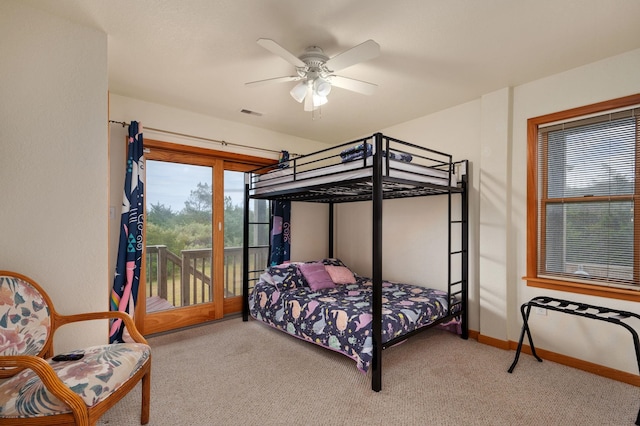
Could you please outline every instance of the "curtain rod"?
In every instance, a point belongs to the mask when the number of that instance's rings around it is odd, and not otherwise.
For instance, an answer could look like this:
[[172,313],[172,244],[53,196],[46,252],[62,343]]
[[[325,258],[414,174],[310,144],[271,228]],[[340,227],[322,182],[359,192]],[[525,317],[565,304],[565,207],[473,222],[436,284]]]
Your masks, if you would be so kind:
[[[191,135],[188,134],[159,129],[143,126],[143,130],[145,129],[157,132],[171,135],[184,137],[210,142],[221,144],[223,146],[231,146],[250,149],[278,154],[280,154],[281,151],[269,149],[234,143],[228,142],[227,141],[214,139]],[[122,121],[109,120],[109,123],[118,124],[122,125],[122,127],[128,126],[131,124],[126,122]],[[289,155],[295,156],[299,156],[299,154],[292,153]]]

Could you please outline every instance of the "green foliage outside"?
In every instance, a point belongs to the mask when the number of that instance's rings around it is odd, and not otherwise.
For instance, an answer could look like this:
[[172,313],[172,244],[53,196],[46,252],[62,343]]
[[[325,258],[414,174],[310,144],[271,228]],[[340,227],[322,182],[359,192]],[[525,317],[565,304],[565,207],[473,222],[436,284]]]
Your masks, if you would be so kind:
[[633,267],[634,234],[634,214],[633,201],[588,201],[592,196],[623,195],[633,194],[635,182],[616,173],[608,168],[608,179],[597,182],[585,187],[575,188],[558,186],[550,189],[556,198],[568,197],[573,198],[585,197],[587,201],[568,203],[559,202],[548,205],[546,214],[547,228],[547,269],[559,272],[565,271],[564,261],[579,264],[606,264],[629,268]]
[[608,205],[604,203],[584,203],[567,206],[567,240],[568,250],[567,261],[578,263],[601,263],[606,258],[610,264],[631,267],[633,266],[633,202],[613,202]]
[[[211,248],[212,222],[212,187],[206,183],[198,183],[196,189],[192,190],[182,210],[175,212],[169,207],[159,203],[150,205],[147,212],[146,233],[146,244],[150,246],[155,245],[166,245],[169,251],[179,255],[182,250],[190,249]],[[231,197],[225,197],[224,204],[225,230],[225,247],[242,247],[243,219],[243,208],[239,205],[233,205]]]

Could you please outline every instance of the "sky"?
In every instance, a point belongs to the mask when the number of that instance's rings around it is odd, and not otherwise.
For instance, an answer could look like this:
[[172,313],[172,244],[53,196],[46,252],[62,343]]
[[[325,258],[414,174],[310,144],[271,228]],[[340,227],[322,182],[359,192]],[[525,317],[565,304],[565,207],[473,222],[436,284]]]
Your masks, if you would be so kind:
[[[166,207],[170,207],[172,211],[177,213],[183,209],[192,191],[196,189],[198,183],[205,183],[212,186],[211,168],[206,166],[199,166],[151,160],[147,160],[145,165],[146,177],[146,188],[147,206],[154,204],[162,204]],[[244,186],[243,173],[237,172],[225,171],[225,196],[231,196],[233,205],[242,205],[244,196],[243,192]]]

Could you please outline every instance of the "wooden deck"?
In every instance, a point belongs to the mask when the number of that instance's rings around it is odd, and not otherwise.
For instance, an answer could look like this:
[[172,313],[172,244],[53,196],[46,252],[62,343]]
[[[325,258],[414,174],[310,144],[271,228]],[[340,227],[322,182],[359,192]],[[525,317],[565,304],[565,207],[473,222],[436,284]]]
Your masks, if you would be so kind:
[[165,299],[158,296],[153,296],[146,299],[146,313],[150,313],[167,310],[176,308]]

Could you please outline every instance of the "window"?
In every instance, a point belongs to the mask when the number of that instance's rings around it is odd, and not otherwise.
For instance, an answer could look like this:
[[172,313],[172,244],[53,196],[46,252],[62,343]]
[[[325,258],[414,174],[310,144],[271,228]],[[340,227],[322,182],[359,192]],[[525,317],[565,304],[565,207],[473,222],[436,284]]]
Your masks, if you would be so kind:
[[623,299],[640,300],[640,179],[636,178],[637,165],[640,160],[640,94],[528,120],[529,149],[528,168],[527,280],[529,285],[541,287]]

